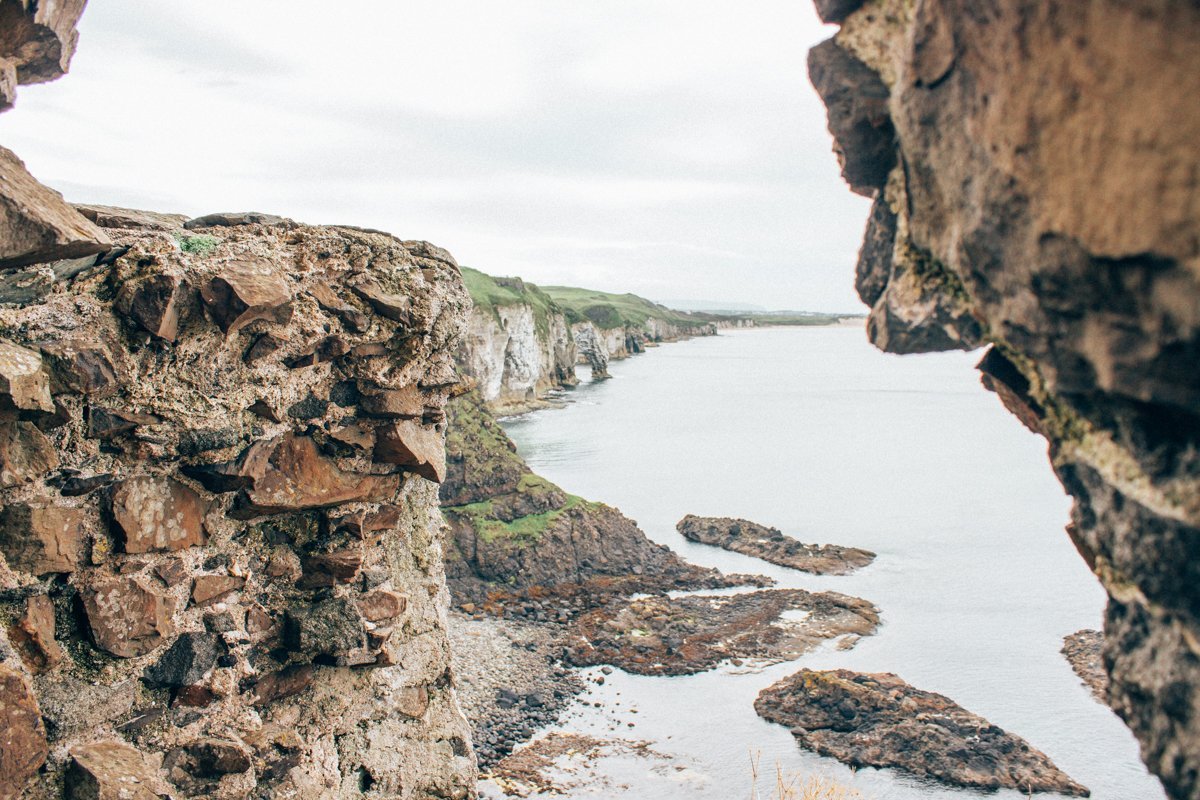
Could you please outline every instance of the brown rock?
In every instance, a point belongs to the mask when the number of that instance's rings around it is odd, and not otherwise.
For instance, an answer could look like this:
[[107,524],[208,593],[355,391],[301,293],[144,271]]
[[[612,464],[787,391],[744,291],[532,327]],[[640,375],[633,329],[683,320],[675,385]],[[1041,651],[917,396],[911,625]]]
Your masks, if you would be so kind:
[[425,408],[425,397],[416,385],[409,385],[400,389],[379,391],[374,393],[363,392],[359,404],[361,411],[370,416],[389,418],[422,418]]
[[45,731],[37,701],[31,686],[21,673],[4,664],[0,664],[0,747],[0,800],[14,800],[21,795],[23,786],[36,772],[49,756]]
[[0,339],[0,410],[11,409],[53,412],[54,406],[51,398],[48,374],[43,370],[42,357],[36,352],[4,339]]
[[363,595],[358,601],[358,605],[360,612],[365,619],[371,622],[377,622],[394,619],[403,614],[407,606],[407,598],[403,595],[393,591],[380,589]]
[[155,212],[102,205],[82,204],[73,204],[82,215],[102,228],[153,230],[162,230],[167,231],[181,229],[187,220],[186,215]]
[[256,683],[254,705],[263,706],[299,693],[311,686],[313,679],[313,667],[308,664],[286,668],[280,671],[265,675]]
[[270,262],[263,259],[255,259],[228,263],[201,288],[201,295],[214,320],[224,333],[230,334],[255,321],[262,320],[283,324],[290,321],[292,313],[292,291],[287,281]]
[[103,741],[77,746],[70,751],[71,759],[65,778],[65,800],[159,800],[162,787],[160,779],[138,751],[125,743],[117,741]]
[[243,359],[245,363],[250,364],[261,359],[269,356],[282,347],[286,343],[282,339],[269,333],[265,333],[256,338],[243,355]]
[[174,342],[178,336],[179,311],[182,283],[177,277],[166,274],[159,274],[127,282],[121,288],[114,303],[116,310],[156,337],[169,342]]
[[113,493],[111,511],[122,535],[122,547],[127,554],[180,550],[205,543],[203,520],[206,511],[205,504],[193,490],[173,479],[150,476],[137,476],[121,482]]
[[54,506],[38,506],[22,503],[11,503],[0,510],[0,546],[10,567],[40,576],[51,573],[70,573],[75,571],[85,536],[85,516],[82,509]]
[[864,0],[815,0],[817,11],[822,21],[828,23],[840,22],[864,4]]
[[253,487],[241,493],[238,516],[249,517],[298,510],[329,507],[351,502],[377,502],[390,499],[399,488],[399,476],[363,475],[345,471],[321,455],[311,438],[289,434],[278,439],[253,445],[242,457],[242,470],[253,479]]
[[55,638],[54,604],[47,595],[33,595],[27,599],[25,612],[9,629],[9,638],[20,654],[23,661],[32,672],[39,674],[51,668],[63,658],[63,652]]
[[414,420],[399,420],[376,428],[376,441],[372,457],[377,462],[394,464],[406,467],[424,478],[439,483],[445,478],[446,468],[444,436],[433,427],[427,427]]
[[349,344],[342,336],[335,335],[323,338],[305,352],[293,358],[287,360],[287,367],[294,369],[312,366],[317,364],[330,362],[345,355],[350,352],[351,348]]
[[36,426],[28,422],[0,421],[0,489],[33,482],[58,466],[58,457],[49,441]]
[[198,606],[208,605],[224,598],[243,587],[246,579],[238,576],[222,575],[197,575],[194,581],[192,593],[192,602]]
[[193,763],[192,774],[198,777],[218,777],[229,774],[239,774],[248,771],[252,764],[249,751],[241,744],[228,740],[213,738],[204,738],[190,744],[185,748]]
[[119,657],[130,658],[144,655],[159,647],[173,632],[173,604],[169,598],[143,584],[138,577],[101,580],[83,591],[84,607],[91,632],[97,646]]
[[407,296],[394,294],[387,291],[374,279],[369,277],[361,280],[350,288],[354,293],[369,304],[377,314],[386,318],[404,325],[411,324],[411,300]]
[[355,423],[336,428],[329,433],[330,437],[339,442],[368,452],[373,449],[375,441],[374,429],[364,423]]
[[105,397],[115,392],[119,386],[118,380],[107,347],[97,340],[83,337],[42,343],[39,347],[53,381],[55,392],[71,391],[95,398]]
[[828,125],[842,169],[842,175],[854,192],[870,197],[886,183],[887,176],[895,162],[894,138],[895,133],[888,111],[889,90],[877,74],[831,39],[811,49],[808,58],[809,73],[814,86],[828,109]]
[[266,225],[277,225],[292,222],[283,217],[259,212],[218,212],[186,220],[184,228],[193,229],[211,227],[232,227],[255,224]]
[[[53,2],[6,4],[0,11],[0,29],[6,32],[0,47],[0,63],[13,77],[12,83],[23,85],[41,83],[54,80],[66,73],[78,40],[78,33],[75,27],[84,9],[86,0],[57,0]],[[1,112],[13,103],[11,94],[0,107]]]
[[154,568],[155,574],[169,586],[173,586],[177,585],[188,578],[189,574],[186,565],[181,561],[177,559],[171,559],[161,563]]
[[325,587],[349,583],[357,576],[363,562],[363,551],[361,545],[344,548],[330,553],[318,553],[306,554],[302,559],[303,575],[300,585],[306,588]]
[[325,283],[316,283],[309,287],[308,291],[314,298],[321,308],[336,315],[350,331],[362,333],[367,330],[370,324],[368,317],[362,312],[344,301]]
[[108,440],[135,430],[140,426],[157,424],[162,420],[155,415],[111,409],[97,406],[87,408],[87,436],[91,438]]
[[0,230],[0,270],[97,254],[110,248],[110,241],[106,234],[82,216],[63,200],[60,194],[42,185],[28,173],[23,162],[10,150],[0,147]]
[[845,575],[871,563],[876,553],[857,548],[826,544],[820,545],[804,543],[785,535],[777,529],[742,519],[686,515],[677,525],[678,532],[686,539],[762,559],[771,563],[819,575]]
[[411,718],[421,718],[429,707],[429,694],[427,688],[423,686],[417,687],[405,687],[396,693],[393,708],[402,714]]

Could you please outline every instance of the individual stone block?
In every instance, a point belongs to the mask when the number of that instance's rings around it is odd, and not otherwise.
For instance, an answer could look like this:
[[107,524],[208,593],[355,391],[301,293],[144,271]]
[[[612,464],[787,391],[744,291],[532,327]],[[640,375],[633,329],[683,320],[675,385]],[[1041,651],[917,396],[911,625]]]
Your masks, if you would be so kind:
[[113,394],[120,386],[107,346],[97,340],[82,336],[69,339],[43,343],[38,346],[53,381],[54,391],[72,391],[95,399]]
[[435,428],[425,426],[414,420],[399,420],[376,428],[376,439],[373,455],[373,461],[403,466],[429,480],[440,483],[444,480],[446,468],[444,436]]
[[161,593],[144,585],[140,579],[133,577],[122,577],[99,581],[82,592],[84,608],[93,638],[98,647],[116,656],[130,658],[147,654],[162,645],[173,633],[173,602]]
[[108,249],[111,243],[107,235],[67,204],[60,194],[44,186],[29,174],[23,162],[10,150],[0,147],[0,184],[5,188],[0,194],[0,270],[97,254]]
[[139,426],[156,424],[162,421],[155,415],[130,412],[100,407],[90,407],[87,411],[87,436],[90,438],[108,440],[136,430]]
[[282,216],[257,212],[217,212],[187,220],[184,224],[184,228],[191,229],[210,227],[232,227],[255,224],[268,225],[276,225],[291,222]]
[[254,321],[263,320],[285,325],[292,317],[292,291],[287,281],[269,261],[258,259],[228,263],[201,288],[201,295],[214,320],[224,333],[231,334]]
[[121,482],[112,496],[112,515],[120,530],[122,547],[126,553],[142,553],[180,550],[205,543],[203,519],[206,512],[205,504],[196,493],[186,486],[170,478],[147,476],[138,476]]
[[10,567],[40,576],[52,573],[70,573],[75,571],[86,534],[84,513],[82,509],[56,506],[38,506],[25,503],[11,503],[0,510],[0,546]]
[[227,653],[227,649],[219,634],[207,632],[182,633],[162,655],[157,662],[144,671],[143,678],[149,686],[176,688],[201,684],[216,667],[218,660]]
[[0,338],[0,411],[6,407],[10,409],[53,412],[54,407],[50,392],[48,375],[44,370],[41,356],[37,352]]
[[18,651],[23,661],[30,670],[36,674],[43,673],[63,659],[63,652],[55,638],[55,623],[53,603],[47,595],[33,595],[27,599],[25,611],[9,629],[9,639]]
[[359,402],[359,407],[363,414],[376,417],[389,418],[406,418],[417,419],[423,416],[425,409],[425,397],[417,386],[411,384],[400,389],[390,390],[381,390],[373,393],[363,392]]
[[314,672],[312,665],[305,664],[286,668],[277,672],[267,674],[260,678],[255,686],[254,692],[255,696],[254,705],[261,707],[297,694],[303,691],[312,685]]
[[358,600],[357,604],[360,612],[365,619],[371,622],[380,622],[394,619],[403,614],[407,606],[407,598],[403,595],[392,591],[379,589],[363,595]]
[[[353,601],[348,598],[329,598],[310,606],[289,610],[285,619],[284,633],[286,643],[291,650],[313,656],[318,655],[351,656],[366,652],[367,642],[363,618]],[[367,663],[372,659],[366,659],[363,663]]]
[[245,746],[229,740],[213,738],[203,738],[186,746],[185,750],[191,761],[192,767],[189,771],[196,777],[205,778],[219,778],[224,775],[244,773],[250,769],[252,763],[249,751]]
[[194,579],[192,594],[192,602],[198,606],[208,605],[218,601],[239,590],[245,585],[245,579],[239,576],[223,575],[199,575]]
[[303,575],[300,585],[306,588],[328,587],[352,582],[358,574],[363,562],[363,551],[361,546],[352,546],[328,553],[314,553],[305,555],[302,559]]
[[186,215],[156,212],[103,205],[85,204],[74,204],[75,209],[79,211],[82,215],[102,228],[108,228],[170,231],[182,228],[187,220]]
[[406,325],[411,324],[411,301],[409,297],[392,293],[388,291],[377,281],[373,278],[368,277],[362,279],[350,288],[356,295],[369,304],[376,313],[385,318]]
[[65,778],[65,800],[158,800],[167,794],[163,789],[162,782],[140,752],[125,743],[117,741],[102,741],[77,746],[70,751],[71,759]]
[[329,507],[351,502],[376,502],[391,499],[399,487],[399,477],[394,475],[385,476],[367,475],[344,471],[333,462],[322,456],[311,438],[288,434],[277,439],[252,445],[241,457],[241,470],[253,480],[253,486],[240,495],[236,515],[244,518],[291,511]]
[[114,303],[114,308],[121,314],[156,337],[165,341],[174,342],[178,336],[179,307],[182,285],[178,277],[165,274],[159,274],[126,282],[121,288]]
[[0,488],[7,488],[33,482],[58,466],[59,462],[56,452],[47,438],[35,425],[28,421],[0,421]]
[[37,701],[30,684],[20,672],[4,664],[0,664],[0,800],[14,800],[21,795],[24,785],[44,763],[49,754],[45,731]]

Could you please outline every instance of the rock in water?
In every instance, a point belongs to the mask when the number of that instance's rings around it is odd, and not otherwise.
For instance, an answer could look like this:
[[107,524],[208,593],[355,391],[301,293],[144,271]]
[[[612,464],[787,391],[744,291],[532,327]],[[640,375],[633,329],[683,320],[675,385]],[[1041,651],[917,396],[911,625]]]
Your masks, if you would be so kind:
[[788,727],[801,746],[855,767],[893,768],[951,785],[990,790],[1009,788],[1026,793],[1050,792],[1085,797],[1091,793],[1056,767],[1047,756],[1017,737],[962,708],[944,696],[914,688],[895,675],[858,673],[847,670],[817,671],[805,669],[761,691],[754,706],[762,718]]
[[1087,686],[1097,700],[1104,702],[1108,687],[1108,677],[1104,669],[1101,651],[1103,643],[1103,636],[1101,632],[1093,630],[1081,630],[1065,637],[1063,647],[1061,651],[1083,683]]
[[842,546],[806,544],[783,534],[777,529],[740,519],[687,515],[676,525],[679,533],[690,540],[758,558],[774,564],[820,575],[844,575],[873,562],[875,554],[866,550]]

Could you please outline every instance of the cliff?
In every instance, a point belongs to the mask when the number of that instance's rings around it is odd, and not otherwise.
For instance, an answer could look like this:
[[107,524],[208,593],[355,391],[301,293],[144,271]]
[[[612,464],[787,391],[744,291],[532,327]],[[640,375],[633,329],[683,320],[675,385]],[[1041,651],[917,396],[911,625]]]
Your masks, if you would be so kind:
[[[10,152],[0,153],[0,696],[0,799],[127,797],[465,798],[474,794],[475,767],[467,724],[458,710],[450,668],[437,484],[444,474],[445,401],[456,376],[452,355],[470,303],[450,254],[431,245],[353,228],[308,226],[263,214],[220,214],[198,219],[98,207],[76,209],[36,182]],[[41,81],[66,68],[82,3],[0,3],[0,76]]]
[[568,494],[549,481],[531,472],[477,393],[470,392],[450,400],[446,479],[441,486],[442,506],[451,530],[446,550],[446,574],[456,605],[502,604],[553,593],[564,609],[579,601],[587,605],[607,595],[745,584],[744,579],[689,565],[665,547],[651,542],[633,521],[611,507]]
[[854,191],[876,198],[857,266],[857,289],[871,309],[867,333],[878,347],[894,353],[988,347],[980,366],[984,382],[1026,426],[1048,439],[1051,465],[1075,501],[1069,534],[1109,594],[1103,655],[1110,678],[1107,700],[1139,738],[1145,761],[1174,799],[1200,798],[1200,464],[1200,106],[1200,6],[1189,2],[1099,0],[1084,4],[1022,0],[874,0],[817,0],[819,13],[842,28],[809,54],[810,77],[826,104],[844,177]]

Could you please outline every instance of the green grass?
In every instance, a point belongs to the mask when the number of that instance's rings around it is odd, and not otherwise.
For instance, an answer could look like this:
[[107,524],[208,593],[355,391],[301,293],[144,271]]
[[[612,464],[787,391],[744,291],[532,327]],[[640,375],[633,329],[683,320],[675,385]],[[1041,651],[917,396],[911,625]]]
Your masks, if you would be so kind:
[[204,256],[208,255],[214,251],[220,240],[213,236],[205,234],[193,235],[195,236],[183,235],[177,235],[177,240],[182,250],[186,253]]
[[527,305],[533,309],[536,330],[544,336],[549,334],[549,315],[562,311],[546,293],[537,286],[526,282],[519,278],[494,277],[468,267],[461,267],[465,284],[475,306],[490,315],[499,322],[500,318],[497,309],[501,307]]
[[652,317],[682,328],[700,327],[709,324],[710,320],[701,315],[676,311],[633,294],[616,294],[574,287],[546,286],[541,289],[559,306],[566,312],[570,321],[575,322],[589,320],[602,330],[624,327],[642,328]]

